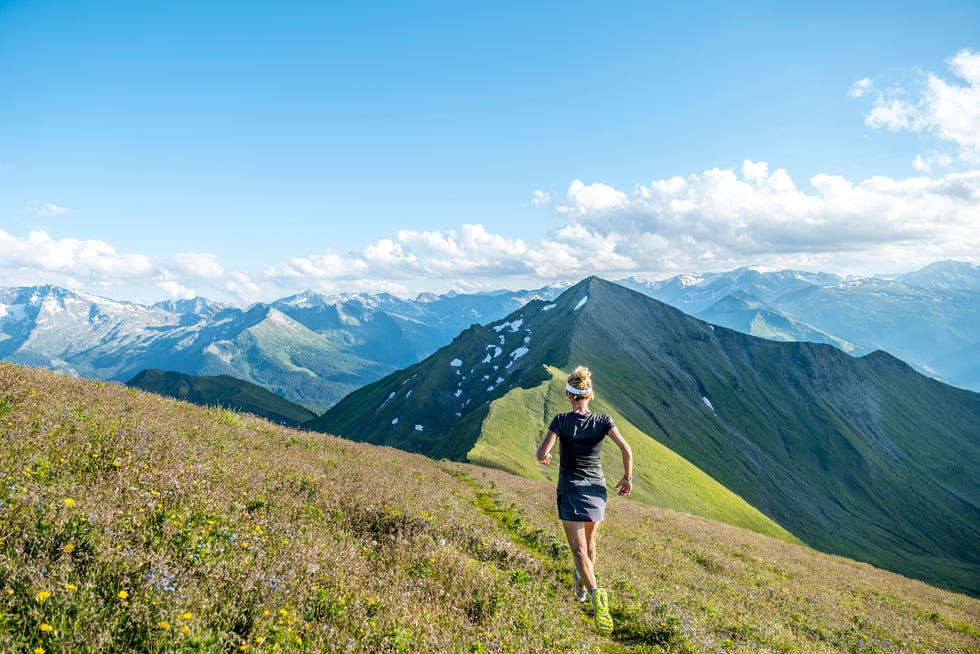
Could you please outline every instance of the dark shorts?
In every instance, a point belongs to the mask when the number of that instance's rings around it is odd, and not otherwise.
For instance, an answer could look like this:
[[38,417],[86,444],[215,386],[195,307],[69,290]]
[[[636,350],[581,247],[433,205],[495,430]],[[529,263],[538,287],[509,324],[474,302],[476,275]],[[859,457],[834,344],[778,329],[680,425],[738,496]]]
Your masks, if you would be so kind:
[[557,495],[557,501],[559,516],[562,521],[587,522],[601,522],[604,518],[604,511],[607,497],[604,487],[601,492],[579,493],[562,493]]

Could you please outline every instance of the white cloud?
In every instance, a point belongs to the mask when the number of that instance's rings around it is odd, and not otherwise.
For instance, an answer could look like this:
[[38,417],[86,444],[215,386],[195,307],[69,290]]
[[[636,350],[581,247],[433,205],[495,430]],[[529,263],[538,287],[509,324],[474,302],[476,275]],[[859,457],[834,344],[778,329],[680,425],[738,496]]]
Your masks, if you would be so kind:
[[174,280],[161,280],[154,283],[154,286],[164,291],[170,299],[193,299],[197,294],[195,290],[182,285]]
[[[911,91],[898,87],[879,93],[871,110],[865,117],[866,124],[875,129],[884,128],[895,131],[924,132],[956,147],[959,158],[963,161],[972,164],[980,163],[980,54],[965,48],[946,62],[953,73],[966,84],[949,83],[933,73],[926,74],[922,88]],[[870,83],[856,94],[852,86],[851,96],[859,97],[872,88]]]
[[598,212],[614,211],[628,205],[627,196],[622,192],[602,183],[594,183],[587,185],[576,178],[571,184],[568,190],[565,204],[557,206],[556,210],[559,214],[568,216],[592,214]]
[[199,293],[220,299],[231,297],[242,302],[253,302],[259,298],[259,287],[244,272],[228,272],[218,262],[216,254],[182,253],[169,258],[154,258],[143,254],[121,253],[104,241],[73,238],[54,239],[44,230],[33,231],[23,238],[0,230],[0,279],[4,285],[58,284],[70,288],[96,288],[98,292],[125,299],[151,302],[160,298],[148,295],[150,289],[157,289],[170,298],[190,298]]
[[219,263],[216,255],[211,253],[197,253],[189,252],[177,254],[173,259],[172,266],[186,276],[194,278],[217,280],[223,279],[226,275],[224,267]]
[[853,84],[848,93],[848,95],[855,98],[859,98],[871,91],[873,87],[873,81],[866,77]]
[[250,276],[242,272],[236,272],[231,274],[228,278],[223,281],[223,289],[243,303],[253,303],[259,300],[261,296],[261,287],[251,279]]
[[139,254],[119,254],[107,242],[96,240],[83,240],[74,238],[52,239],[43,229],[29,232],[27,239],[13,236],[0,230],[0,249],[3,253],[2,268],[15,268],[22,267],[58,273],[70,273],[75,276],[97,278],[123,276],[137,277],[145,275],[153,269],[149,258]]
[[545,206],[549,205],[551,201],[550,193],[540,190],[535,190],[531,201],[531,205],[536,207]]
[[66,207],[51,203],[34,202],[29,209],[34,214],[47,217],[53,217],[66,216],[71,214],[72,210]]

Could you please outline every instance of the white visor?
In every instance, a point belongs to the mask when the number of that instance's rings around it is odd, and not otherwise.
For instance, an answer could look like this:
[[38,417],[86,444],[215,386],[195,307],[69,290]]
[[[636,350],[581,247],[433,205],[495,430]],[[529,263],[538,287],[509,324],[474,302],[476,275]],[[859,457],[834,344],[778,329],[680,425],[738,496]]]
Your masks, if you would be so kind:
[[566,384],[565,391],[574,395],[581,396],[592,394],[592,390],[591,388],[583,390],[572,387],[570,384]]

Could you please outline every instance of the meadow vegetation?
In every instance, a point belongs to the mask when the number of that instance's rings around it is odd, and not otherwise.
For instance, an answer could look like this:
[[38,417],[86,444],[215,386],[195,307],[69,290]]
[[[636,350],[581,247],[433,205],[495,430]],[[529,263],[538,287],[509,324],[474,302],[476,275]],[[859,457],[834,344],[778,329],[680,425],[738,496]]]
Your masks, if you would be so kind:
[[617,498],[611,502],[602,531],[598,569],[618,626],[610,638],[593,634],[586,609],[572,600],[569,557],[554,511],[553,483],[276,426],[251,415],[200,407],[111,384],[79,380],[2,363],[0,377],[0,650],[24,652],[476,652],[974,652],[980,649],[980,601],[789,542],[684,513]]

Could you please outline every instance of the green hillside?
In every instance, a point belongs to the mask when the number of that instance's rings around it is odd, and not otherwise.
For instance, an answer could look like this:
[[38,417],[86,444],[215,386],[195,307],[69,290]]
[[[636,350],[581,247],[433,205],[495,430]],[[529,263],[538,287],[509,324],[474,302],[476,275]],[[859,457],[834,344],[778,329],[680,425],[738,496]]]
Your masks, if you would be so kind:
[[194,376],[172,371],[152,369],[142,371],[125,383],[129,386],[206,406],[216,406],[251,413],[275,422],[295,427],[314,418],[318,415],[299,405],[286,400],[258,385],[227,375],[205,376]]
[[980,646],[980,601],[798,545],[690,515],[613,498],[600,537],[599,579],[608,588],[617,628],[609,638],[593,634],[586,611],[571,598],[570,561],[554,512],[553,484],[470,465],[447,462],[288,428],[221,409],[208,409],[112,384],[65,378],[49,372],[0,363],[0,650],[16,652],[208,652],[249,651],[316,652],[725,652],[976,652]]
[[[304,427],[453,460],[469,460],[540,479],[531,454],[554,412],[568,410],[559,397],[541,385],[580,364],[592,369],[597,388],[596,405],[636,433],[631,445],[645,449],[636,464],[640,477],[657,480],[665,447],[800,539],[819,549],[855,558],[957,590],[980,595],[980,482],[972,470],[980,469],[980,449],[976,440],[980,418],[980,396],[926,378],[882,351],[856,359],[827,344],[773,342],[704,323],[648,297],[592,277],[567,290],[552,303],[533,302],[504,319],[485,326],[475,325],[424,361],[353,393]],[[752,524],[707,501],[675,504],[683,495],[706,499],[720,497],[704,491],[704,478],[684,477],[693,483],[679,487],[673,500],[643,492],[642,499],[742,525]]]

